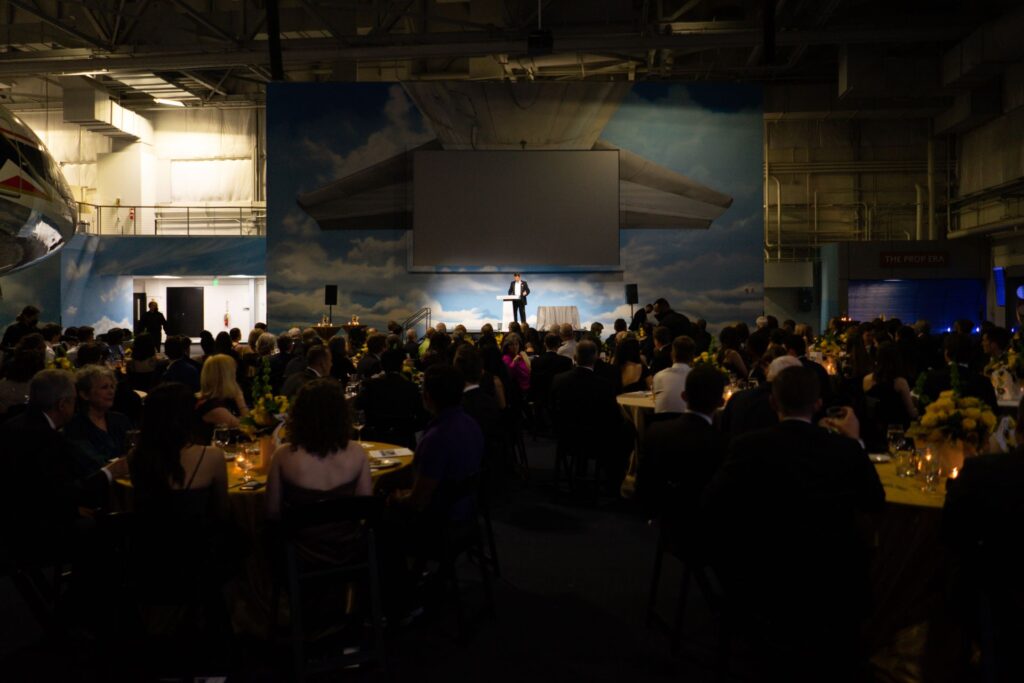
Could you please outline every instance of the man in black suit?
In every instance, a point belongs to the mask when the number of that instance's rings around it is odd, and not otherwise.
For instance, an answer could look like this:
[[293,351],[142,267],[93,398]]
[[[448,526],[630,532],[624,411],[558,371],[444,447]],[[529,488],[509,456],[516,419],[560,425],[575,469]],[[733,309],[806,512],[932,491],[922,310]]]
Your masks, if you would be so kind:
[[794,334],[790,334],[786,337],[785,346],[788,354],[800,360],[801,364],[815,372],[818,378],[822,401],[825,406],[830,405],[833,395],[831,379],[824,367],[806,356],[806,343],[803,337]]
[[655,327],[652,335],[653,339],[653,353],[649,363],[651,375],[672,366],[673,362],[671,354],[672,350],[671,346],[673,339],[671,331],[668,327],[662,325]]
[[496,472],[499,465],[503,440],[501,414],[496,398],[482,390],[479,383],[483,374],[483,363],[479,350],[465,343],[456,352],[452,363],[462,376],[465,382],[461,403],[463,410],[475,420],[483,433],[485,446],[484,463],[487,468]]
[[670,339],[673,339],[679,336],[689,336],[693,339],[693,326],[689,319],[684,315],[673,310],[665,298],[658,298],[654,304],[654,311],[658,324],[669,328],[671,332]]
[[681,528],[672,522],[695,522],[701,496],[725,458],[729,439],[713,427],[713,413],[722,405],[726,379],[722,373],[707,365],[701,365],[689,371],[681,395],[687,406],[686,412],[671,420],[652,423],[644,437],[637,477],[637,496],[668,524]]
[[705,319],[701,318],[695,322],[694,337],[694,341],[696,345],[698,354],[708,351],[711,345],[712,335],[706,331],[707,323]]
[[419,389],[412,381],[403,376],[402,369],[405,356],[403,351],[396,349],[384,352],[381,357],[382,373],[364,381],[355,405],[366,412],[367,439],[398,443],[415,447],[415,433],[425,427],[426,417]]
[[544,338],[545,351],[531,361],[530,386],[530,397],[536,406],[547,405],[548,393],[552,382],[555,376],[573,369],[573,360],[557,353],[561,340],[559,336],[549,332]]
[[359,377],[363,379],[367,379],[378,374],[383,371],[380,360],[383,353],[386,347],[387,339],[385,335],[379,334],[373,334],[368,337],[366,343],[366,352],[357,365],[356,372]]
[[861,515],[882,509],[886,497],[874,466],[859,441],[859,425],[852,409],[846,408],[842,417],[824,421],[836,434],[810,422],[821,406],[817,375],[806,367],[788,367],[772,381],[772,402],[778,413],[779,425],[733,439],[727,460],[709,486],[705,496],[704,514],[712,563],[732,603],[766,624],[764,644],[769,661],[787,681],[820,681],[823,670],[831,681],[855,681],[861,667],[858,634],[868,595],[868,545],[861,533]]
[[972,340],[966,335],[954,332],[947,335],[943,343],[946,367],[934,369],[928,373],[924,387],[924,395],[931,400],[936,400],[941,392],[952,388],[952,378],[954,365],[958,376],[959,392],[961,396],[977,398],[986,403],[994,410],[999,409],[994,388],[990,380],[979,373],[970,371],[972,351]]
[[179,382],[189,387],[193,393],[198,393],[200,385],[200,373],[184,358],[185,348],[182,336],[172,335],[165,340],[165,352],[169,362],[161,378],[161,382]]
[[59,431],[75,414],[76,395],[72,373],[61,370],[43,370],[35,375],[29,385],[29,405],[23,413],[5,422],[0,430],[0,469],[5,473],[0,488],[0,524],[10,524],[4,533],[20,552],[28,556],[68,557],[83,526],[78,511],[80,507],[98,508],[106,506],[111,480],[128,475],[127,460],[120,458],[88,474],[74,448]]
[[160,349],[162,336],[162,332],[166,331],[166,327],[167,321],[159,309],[156,301],[150,301],[148,305],[148,309],[140,318],[140,324],[144,331],[148,332],[153,339],[158,352]]
[[305,384],[315,379],[330,377],[332,364],[331,354],[328,348],[321,344],[312,346],[306,353],[307,367],[301,372],[293,374],[286,379],[281,392],[291,400]]
[[629,331],[637,332],[647,321],[648,318],[654,310],[654,305],[649,303],[637,310],[634,314],[628,327]]
[[591,340],[583,340],[576,345],[576,367],[555,377],[548,394],[559,448],[578,455],[580,464],[588,457],[596,457],[605,469],[609,483],[617,490],[625,470],[626,460],[632,447],[632,438],[617,403],[614,385],[594,371],[598,350]]
[[766,380],[755,387],[734,393],[721,413],[720,426],[723,432],[733,438],[750,432],[754,432],[772,427],[778,423],[777,413],[771,402],[771,383],[782,370],[791,367],[801,367],[799,360],[788,355],[773,359],[766,372]]
[[419,358],[420,342],[414,329],[410,329],[406,331],[406,340],[403,346],[403,349],[407,357],[416,362]]
[[514,322],[526,323],[526,311],[527,297],[530,292],[527,282],[521,278],[521,273],[515,272],[508,290],[508,296],[517,296],[519,299],[512,301]]

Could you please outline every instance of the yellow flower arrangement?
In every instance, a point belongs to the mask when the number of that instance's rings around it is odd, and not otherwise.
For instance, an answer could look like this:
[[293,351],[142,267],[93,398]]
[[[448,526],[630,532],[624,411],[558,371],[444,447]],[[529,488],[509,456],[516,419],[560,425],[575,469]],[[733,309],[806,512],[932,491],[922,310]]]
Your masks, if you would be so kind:
[[910,435],[928,441],[959,440],[965,441],[977,447],[983,447],[996,425],[997,419],[989,406],[975,397],[958,397],[953,390],[942,391],[936,400],[927,405],[924,413],[909,431]]
[[726,375],[730,374],[728,370],[719,364],[718,360],[716,355],[709,352],[705,351],[694,358],[693,365],[695,367],[702,365],[707,365]]
[[70,359],[65,356],[57,356],[51,361],[45,364],[47,369],[59,369],[69,371],[74,371],[74,366]]

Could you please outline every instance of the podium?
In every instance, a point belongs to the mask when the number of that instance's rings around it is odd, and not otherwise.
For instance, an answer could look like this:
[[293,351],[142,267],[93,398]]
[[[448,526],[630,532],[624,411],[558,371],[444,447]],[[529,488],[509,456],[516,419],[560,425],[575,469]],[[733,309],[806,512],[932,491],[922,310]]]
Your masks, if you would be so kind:
[[500,329],[505,326],[514,319],[513,302],[519,300],[519,297],[512,295],[495,296],[497,300],[502,301],[502,312],[501,325]]

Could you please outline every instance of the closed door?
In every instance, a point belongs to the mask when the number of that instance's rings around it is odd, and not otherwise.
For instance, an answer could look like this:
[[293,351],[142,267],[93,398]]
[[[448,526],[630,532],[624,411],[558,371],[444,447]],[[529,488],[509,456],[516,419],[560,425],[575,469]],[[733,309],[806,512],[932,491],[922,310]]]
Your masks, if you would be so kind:
[[203,329],[204,319],[204,291],[202,287],[168,287],[166,291],[167,299],[167,333],[177,335],[185,335],[191,337],[199,337]]
[[133,330],[136,335],[142,333],[141,320],[142,315],[147,309],[146,294],[143,292],[133,293]]

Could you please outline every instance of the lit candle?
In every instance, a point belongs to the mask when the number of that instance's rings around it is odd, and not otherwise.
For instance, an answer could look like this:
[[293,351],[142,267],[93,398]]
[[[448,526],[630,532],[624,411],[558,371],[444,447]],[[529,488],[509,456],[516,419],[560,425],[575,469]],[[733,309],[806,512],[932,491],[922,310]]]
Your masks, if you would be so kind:
[[959,473],[959,469],[955,466],[954,466],[949,476],[949,479],[955,479],[957,478]]

